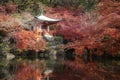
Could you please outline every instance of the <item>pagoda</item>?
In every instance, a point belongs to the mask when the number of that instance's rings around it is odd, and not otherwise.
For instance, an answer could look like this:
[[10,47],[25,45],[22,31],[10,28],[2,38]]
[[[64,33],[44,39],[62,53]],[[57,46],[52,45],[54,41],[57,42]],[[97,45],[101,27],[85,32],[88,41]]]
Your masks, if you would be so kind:
[[50,25],[55,24],[61,21],[63,19],[53,19],[43,15],[42,13],[40,16],[36,16],[35,19],[36,17],[39,22],[38,27],[37,25],[37,29],[40,33],[41,32],[49,33],[50,29]]

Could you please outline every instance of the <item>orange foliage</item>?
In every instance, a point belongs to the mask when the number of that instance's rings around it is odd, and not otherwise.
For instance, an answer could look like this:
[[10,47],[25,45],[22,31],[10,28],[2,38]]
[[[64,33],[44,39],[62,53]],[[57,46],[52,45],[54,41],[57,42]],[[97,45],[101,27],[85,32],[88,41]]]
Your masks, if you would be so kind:
[[18,11],[17,5],[16,5],[12,3],[8,3],[3,6],[0,5],[0,14],[9,14],[14,13]]
[[[93,12],[93,14],[92,14],[80,12],[76,12],[77,10],[72,11],[72,10],[60,8],[58,6],[58,9],[56,8],[56,15],[63,17],[64,19],[61,23],[60,21],[59,27],[57,27],[56,31],[57,35],[63,35],[66,40],[72,41],[72,44],[70,43],[64,46],[67,47],[71,47],[75,48],[77,53],[81,54],[84,53],[84,47],[87,47],[92,50],[95,48],[97,48],[97,51],[91,51],[91,54],[102,55],[106,52],[111,55],[115,55],[119,53],[120,47],[119,49],[120,44],[119,40],[120,40],[120,21],[120,15],[118,14],[119,10],[119,3],[107,0],[109,1],[107,2],[106,0],[102,2],[101,3],[100,1],[101,5],[99,4],[100,9],[104,7],[104,6],[106,6],[108,7],[104,9],[106,10],[101,10],[101,14],[104,14],[104,16],[101,15],[96,17]],[[61,14],[62,15],[58,15],[57,13]],[[105,12],[108,10],[109,12]],[[108,9],[111,8],[110,9],[112,10],[110,10]],[[102,5],[103,7],[101,7]],[[53,13],[55,13],[54,11]]]
[[111,13],[116,13],[120,14],[120,2],[119,1],[111,0],[104,0],[98,4],[99,10],[99,12],[103,15],[107,15]]
[[[112,55],[115,55],[119,53],[120,47],[119,49],[120,44],[119,39],[120,41],[120,30],[119,32],[120,28],[120,22],[119,24],[120,19],[120,15],[115,13],[111,13],[111,14],[105,16],[98,21],[96,25],[93,26],[96,26],[98,30],[94,33],[97,33],[93,36],[99,36],[94,38],[98,38],[99,41],[101,46],[99,46],[100,51],[105,51]],[[98,31],[99,29],[100,31],[101,32]]]
[[41,35],[39,35],[36,33],[32,31],[28,31],[20,29],[16,32],[15,32],[16,46],[18,49],[25,50],[33,50],[38,51],[44,49],[45,49],[46,43],[43,39]]
[[6,33],[9,33],[16,30],[20,25],[19,21],[16,21],[14,17],[13,19],[12,16],[8,15],[0,15],[0,31],[2,31]]
[[[75,50],[76,48],[77,53],[83,53],[84,49],[85,45],[86,46],[90,49],[93,50],[91,49],[97,48],[97,51],[95,52],[91,52],[91,54],[101,55],[105,52],[104,51],[108,53],[106,54],[114,55],[112,56],[119,54],[120,46],[120,28],[119,30],[120,25],[119,20],[120,22],[120,15],[112,13],[113,14],[110,14],[106,16],[105,17],[100,19],[96,24],[90,27],[91,29],[88,30],[90,31],[84,34],[88,34],[87,37],[83,37],[82,40],[80,40],[79,44],[78,41],[75,45],[74,43]],[[116,23],[118,24],[115,24]]]
[[7,13],[15,13],[17,10],[17,5],[16,5],[12,3],[8,3],[4,6],[7,8],[5,8]]

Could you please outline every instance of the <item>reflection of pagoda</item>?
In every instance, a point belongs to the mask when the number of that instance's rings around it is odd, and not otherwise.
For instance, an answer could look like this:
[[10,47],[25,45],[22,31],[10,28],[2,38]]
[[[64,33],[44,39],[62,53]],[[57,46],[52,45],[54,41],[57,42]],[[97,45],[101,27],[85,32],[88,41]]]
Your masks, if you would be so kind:
[[39,22],[38,27],[37,25],[37,30],[39,30],[39,32],[45,32],[46,33],[47,31],[47,34],[50,30],[49,26],[50,28],[50,24],[51,25],[56,23],[62,20],[63,19],[54,19],[47,17],[42,14],[39,16],[34,17],[37,18]]

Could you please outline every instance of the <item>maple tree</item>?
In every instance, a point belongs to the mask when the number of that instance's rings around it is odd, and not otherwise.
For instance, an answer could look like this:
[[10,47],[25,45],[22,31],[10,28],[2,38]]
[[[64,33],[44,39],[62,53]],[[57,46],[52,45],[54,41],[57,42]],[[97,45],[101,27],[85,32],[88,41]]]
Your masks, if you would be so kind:
[[[107,53],[109,55],[115,55],[119,54],[119,48],[120,44],[119,41],[120,37],[119,26],[120,26],[119,22],[120,18],[119,13],[119,3],[115,1],[116,2],[108,1],[110,2],[103,1],[105,2],[100,2],[98,5],[98,7],[100,11],[97,10],[90,13],[86,12],[83,11],[85,11],[84,8],[80,7],[82,8],[78,10],[66,9],[61,7],[57,7],[53,9],[48,10],[48,12],[53,13],[54,13],[54,17],[55,15],[58,17],[63,17],[63,21],[59,23],[58,24],[56,30],[55,28],[56,35],[61,35],[70,42],[66,45],[64,46],[69,47],[73,47],[75,48],[77,53],[80,54],[84,53],[85,49],[83,48],[87,47],[91,50],[89,54],[104,55],[104,53]],[[107,6],[106,10],[102,10],[105,6]],[[94,51],[95,48],[98,51]],[[110,6],[114,8],[112,8],[108,7]],[[50,14],[47,14],[46,12],[46,14],[50,16]],[[99,5],[102,4],[104,5]],[[110,8],[111,10],[108,9]],[[114,7],[115,5],[115,9]],[[103,12],[105,11],[105,13]]]
[[[89,56],[95,55],[94,58],[96,58],[96,61],[98,57],[102,58],[102,60],[105,54],[105,58],[113,56],[114,57],[115,56],[119,57],[120,53],[120,4],[119,0],[74,0],[76,1],[68,0],[40,0],[44,2],[45,4],[46,5],[50,3],[49,8],[45,6],[46,16],[53,18],[63,18],[63,20],[55,25],[55,29],[53,29],[50,33],[55,35],[56,36],[60,36],[64,38],[66,40],[68,40],[68,43],[63,45],[62,48],[64,49],[69,47],[75,49],[77,56],[74,57],[77,58],[73,61],[66,60],[65,63],[65,70],[62,72],[53,72],[53,75],[55,79],[67,80],[67,79],[71,80],[73,79],[77,80],[81,79],[86,80],[90,79],[93,80],[99,79],[97,80],[110,79],[119,79],[119,73],[114,73],[113,70],[114,66],[112,66],[112,72],[111,69],[109,74],[107,69],[107,71],[104,70],[105,66],[101,66],[98,62],[90,62],[86,64],[86,61],[83,59],[81,59],[81,54]],[[19,28],[17,27],[20,27],[20,24],[9,15],[3,15],[2,13],[2,17],[0,14],[0,34],[3,30],[4,33],[9,33],[13,32],[15,41],[16,42],[15,46],[19,49],[28,51],[29,50],[39,51],[43,49],[45,49],[46,44],[47,44],[44,40],[41,35],[40,35],[35,31],[30,31]],[[43,76],[41,76],[41,70],[36,70],[34,64],[29,64],[31,65],[25,64],[19,64],[18,62],[19,65],[15,73],[15,80],[28,80],[32,79],[37,80],[37,76],[41,80]],[[20,1],[16,0],[11,0],[18,4],[19,10],[20,11],[29,10],[28,6],[31,7],[31,6],[36,5],[34,8],[32,7],[33,11],[35,8],[37,11],[39,3],[38,5],[37,3],[39,0],[24,0],[27,1],[24,3]],[[7,4],[4,6],[0,6],[0,12],[7,13],[5,12],[11,13],[15,12],[17,10],[17,6],[12,4]],[[97,10],[92,10],[89,12],[85,12],[89,9],[94,9],[92,8],[94,5],[94,8],[96,4]],[[78,1],[82,1],[86,3],[76,3]],[[64,1],[64,5],[60,6],[62,1]],[[27,17],[27,12],[26,14],[22,14]],[[97,1],[97,4],[94,3],[94,1]],[[55,1],[59,1],[57,2],[57,6]],[[115,68],[117,68],[116,65],[115,63]],[[13,11],[11,11],[12,9],[13,7]],[[115,69],[118,71],[120,70]],[[33,2],[33,4],[30,3]],[[82,4],[84,5],[79,5]]]
[[99,14],[106,15],[107,15],[111,13],[115,13],[120,14],[120,2],[116,0],[105,0],[101,1],[98,5],[99,9],[97,10],[101,13]]
[[20,29],[17,31],[16,30],[14,37],[16,41],[16,47],[21,50],[33,50],[37,51],[45,49],[46,43],[43,39],[42,36],[37,34],[36,32],[32,31],[28,31]]
[[12,3],[7,3],[3,5],[0,5],[0,14],[10,14],[14,13],[18,11],[18,6],[16,4]]

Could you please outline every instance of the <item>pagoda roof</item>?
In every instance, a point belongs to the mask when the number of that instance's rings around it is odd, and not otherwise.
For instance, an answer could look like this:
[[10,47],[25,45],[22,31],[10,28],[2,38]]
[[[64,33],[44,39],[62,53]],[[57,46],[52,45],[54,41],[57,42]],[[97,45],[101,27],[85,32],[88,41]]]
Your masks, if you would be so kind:
[[41,21],[49,22],[52,23],[61,21],[63,19],[53,19],[43,15],[39,15],[41,16],[36,16],[37,19]]

